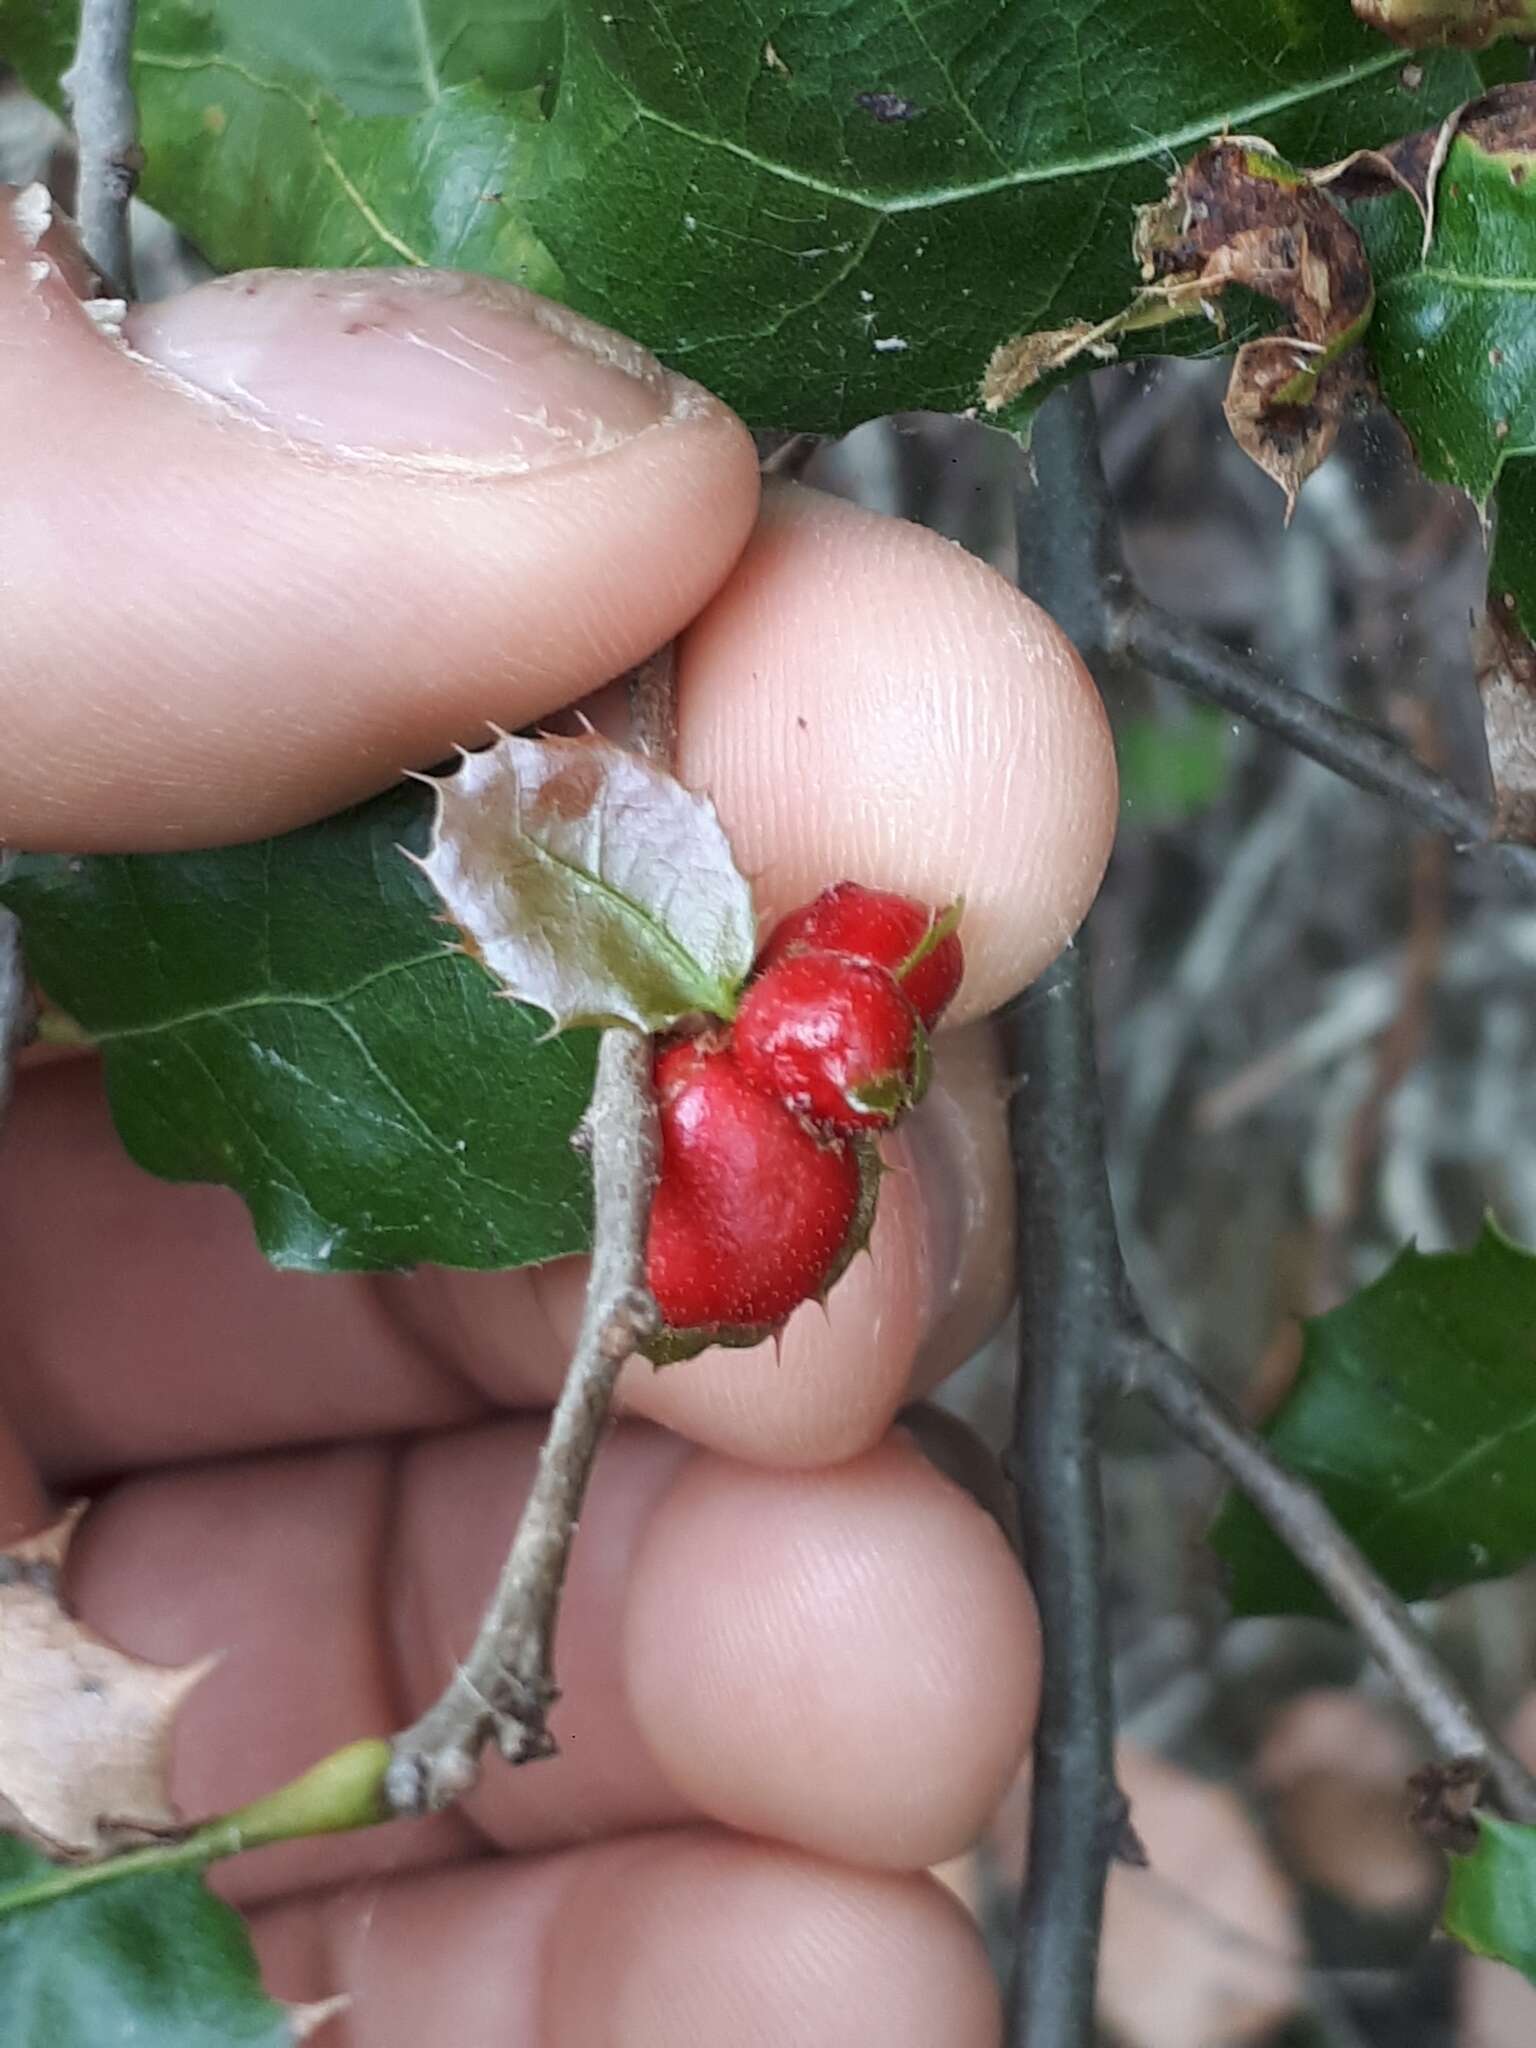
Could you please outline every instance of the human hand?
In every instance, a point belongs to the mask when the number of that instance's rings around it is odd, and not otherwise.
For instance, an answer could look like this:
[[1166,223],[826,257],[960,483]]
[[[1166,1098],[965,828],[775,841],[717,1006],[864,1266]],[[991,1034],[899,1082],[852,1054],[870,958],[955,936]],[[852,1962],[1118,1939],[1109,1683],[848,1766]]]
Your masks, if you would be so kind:
[[[0,444],[6,451],[0,837],[35,849],[148,849],[255,837],[324,813],[485,733],[549,717],[679,634],[680,775],[713,795],[769,920],[844,875],[937,902],[965,894],[968,973],[928,1101],[895,1142],[872,1253],[774,1346],[654,1373],[635,1363],[579,1536],[558,1646],[560,1759],[513,1773],[494,1764],[461,1812],[236,1860],[219,1881],[250,1913],[274,1990],[292,1999],[354,1994],[334,2037],[354,2048],[487,2045],[980,2048],[997,2037],[996,2000],[975,1935],[922,1871],[971,1839],[1017,1766],[1033,1716],[1038,1663],[1030,1596],[995,1525],[890,1427],[896,1411],[969,1353],[1005,1305],[1011,1228],[999,1074],[983,1016],[1049,960],[1092,897],[1113,825],[1113,771],[1102,717],[1080,665],[1051,626],[995,574],[933,537],[788,485],[760,494],[751,442],[725,409],[624,342],[509,288],[423,273],[235,277],[129,316],[131,354],[81,313],[56,236],[50,269],[0,202]],[[513,1274],[312,1278],[268,1269],[232,1194],[150,1181],[118,1149],[93,1063],[77,1059],[24,1075],[0,1152],[0,1538],[43,1519],[45,1492],[98,1494],[75,1548],[74,1599],[123,1646],[165,1663],[227,1651],[181,1715],[175,1789],[189,1812],[225,1809],[276,1785],[343,1741],[403,1724],[435,1694],[467,1640],[513,1522],[580,1305],[580,1262]]]

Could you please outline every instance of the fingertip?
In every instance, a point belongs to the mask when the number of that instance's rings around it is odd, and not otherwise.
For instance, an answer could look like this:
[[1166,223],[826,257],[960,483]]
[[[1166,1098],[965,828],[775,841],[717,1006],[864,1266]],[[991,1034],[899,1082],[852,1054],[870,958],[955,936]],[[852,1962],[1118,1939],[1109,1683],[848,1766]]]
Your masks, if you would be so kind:
[[992,568],[932,533],[791,484],[767,491],[758,524],[734,575],[683,638],[680,665],[680,747],[683,778],[712,791],[743,864],[758,875],[766,924],[844,876],[942,903],[964,896],[967,975],[950,1021],[982,1016],[1024,985],[1059,951],[1090,905],[1108,857],[1116,815],[1116,773],[1106,718],[1085,666],[1055,624]]
[[874,1867],[913,1870],[945,1860],[974,1839],[1013,1778],[1032,1728],[1039,1683],[1038,1625],[1029,1591],[997,1524],[904,1441],[899,1439],[825,1476],[751,1470],[707,1455],[687,1466],[650,1523],[635,1561],[625,1621],[624,1656],[631,1710],[660,1766],[684,1798],[718,1821]]
[[998,2000],[984,1950],[970,1921],[931,1880],[840,1869],[809,1857],[691,1829],[606,1842],[523,1863],[485,1863],[387,1885],[341,1890],[272,1907],[256,1917],[254,1932],[266,1979],[279,1997],[311,2001],[342,1993],[350,2003],[335,2028],[336,2048],[420,2048],[423,2042],[453,2041],[457,2048],[502,2048],[511,2040],[555,2048],[858,2048],[997,2048]]
[[[659,1371],[642,1358],[632,1361],[621,1384],[625,1407],[720,1453],[787,1469],[838,1463],[878,1444],[907,1394],[913,1362],[929,1312],[931,1272],[922,1192],[913,1173],[895,1170],[882,1179],[877,1218],[867,1253],[858,1254],[823,1302],[809,1301],[794,1313],[778,1339],[740,1350],[721,1347]],[[562,1280],[573,1293],[579,1276],[573,1272]],[[565,1316],[578,1313],[574,1297],[566,1303]]]
[[[994,2048],[998,2028],[996,1990],[976,1931],[948,1895],[927,1879],[850,1870],[766,1845],[691,1833],[594,1860],[588,1875],[567,1897],[550,1942],[545,1979],[551,2048],[589,2048],[598,2040],[622,2040],[625,2048],[664,2048],[728,2042],[734,2048],[866,2048],[875,2040],[890,2048]],[[595,1955],[592,1928],[605,1931]]]

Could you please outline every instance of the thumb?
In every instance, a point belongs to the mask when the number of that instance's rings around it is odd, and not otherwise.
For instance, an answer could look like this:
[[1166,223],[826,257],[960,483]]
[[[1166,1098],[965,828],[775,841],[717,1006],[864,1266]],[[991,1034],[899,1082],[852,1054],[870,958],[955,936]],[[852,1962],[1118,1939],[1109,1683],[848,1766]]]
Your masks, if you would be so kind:
[[436,271],[258,272],[218,280],[114,322],[79,302],[76,266],[34,189],[0,191],[0,433],[9,484],[0,512],[1,840],[41,849],[103,850],[236,840],[278,831],[357,797],[482,736],[489,719],[513,728],[543,716],[631,665],[684,627],[727,576],[756,515],[758,471],[748,435],[723,405],[630,342],[516,286]]

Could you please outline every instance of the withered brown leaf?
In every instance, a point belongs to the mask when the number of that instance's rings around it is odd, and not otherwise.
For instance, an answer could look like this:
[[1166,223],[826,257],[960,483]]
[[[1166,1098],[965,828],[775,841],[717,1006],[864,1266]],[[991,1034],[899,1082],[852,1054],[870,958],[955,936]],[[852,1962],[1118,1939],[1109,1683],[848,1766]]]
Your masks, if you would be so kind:
[[1232,137],[1204,148],[1170,180],[1166,199],[1140,210],[1133,244],[1149,286],[1211,303],[1231,284],[1247,287],[1284,309],[1288,331],[1246,343],[1235,356],[1224,410],[1238,445],[1285,491],[1288,516],[1302,483],[1330,453],[1346,410],[1362,386],[1364,374],[1357,346],[1369,323],[1375,300],[1370,268],[1358,234],[1342,212],[1308,176],[1291,168],[1255,139]]
[[67,1611],[61,1589],[64,1561],[82,1511],[77,1508],[43,1532],[0,1553],[0,1829],[16,1833],[55,1858],[94,1859],[128,1844],[180,1832],[180,1820],[170,1800],[168,1780],[174,1721],[184,1700],[210,1668],[211,1659],[183,1667],[159,1667],[122,1652],[88,1630]]
[[1360,19],[1408,49],[1448,46],[1481,49],[1506,35],[1528,39],[1536,38],[1536,13],[1529,0],[1352,0],[1353,10]]

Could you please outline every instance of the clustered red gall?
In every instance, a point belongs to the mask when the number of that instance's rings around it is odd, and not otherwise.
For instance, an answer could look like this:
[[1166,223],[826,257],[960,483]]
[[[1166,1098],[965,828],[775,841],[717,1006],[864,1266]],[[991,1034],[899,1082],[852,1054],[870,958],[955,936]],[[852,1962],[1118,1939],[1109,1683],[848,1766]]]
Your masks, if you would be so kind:
[[928,1031],[952,998],[963,973],[963,953],[953,922],[904,897],[843,882],[783,920],[764,948],[733,1025],[661,1043],[654,1064],[663,1154],[647,1244],[648,1279],[668,1331],[720,1342],[752,1340],[781,1324],[800,1303],[820,1296],[846,1263],[855,1232],[868,1225],[861,1196],[866,1179],[854,1141],[890,1127],[923,1095],[928,1075]]

